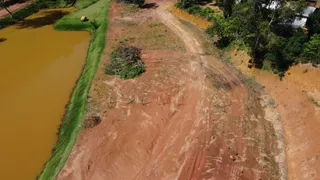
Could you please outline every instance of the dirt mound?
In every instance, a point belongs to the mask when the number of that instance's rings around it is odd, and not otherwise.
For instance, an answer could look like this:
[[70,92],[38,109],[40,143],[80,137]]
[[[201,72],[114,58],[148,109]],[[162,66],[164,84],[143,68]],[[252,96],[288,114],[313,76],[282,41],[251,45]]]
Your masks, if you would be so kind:
[[[57,179],[90,179],[94,180],[105,179],[219,179],[284,179],[285,172],[283,146],[281,139],[281,125],[272,103],[268,103],[271,99],[265,98],[261,88],[254,85],[251,89],[246,88],[245,79],[232,68],[210,55],[204,55],[207,50],[203,48],[201,38],[196,38],[195,33],[189,27],[184,25],[165,9],[164,5],[160,3],[158,9],[148,9],[138,10],[125,6],[113,3],[110,9],[110,22],[107,37],[109,41],[102,64],[91,89],[89,102],[90,106],[88,114],[99,114],[103,117],[101,123],[95,128],[83,130],[64,168]],[[146,72],[137,78],[130,80],[122,80],[118,77],[108,76],[103,73],[105,66],[109,61],[109,56],[113,46],[124,42],[142,48],[142,59],[146,66]]]

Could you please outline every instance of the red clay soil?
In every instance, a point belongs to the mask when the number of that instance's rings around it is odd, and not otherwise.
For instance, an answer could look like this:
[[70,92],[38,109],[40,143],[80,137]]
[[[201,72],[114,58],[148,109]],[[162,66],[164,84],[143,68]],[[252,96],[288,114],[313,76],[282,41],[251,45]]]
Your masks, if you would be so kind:
[[276,106],[280,113],[283,125],[286,148],[286,152],[288,171],[288,180],[320,180],[320,135],[319,131],[320,127],[320,81],[318,77],[320,76],[320,69],[313,67],[309,64],[299,65],[294,66],[289,69],[282,81],[280,81],[278,76],[268,72],[255,69],[251,69],[247,68],[249,58],[245,52],[239,51],[240,52],[232,51],[231,56],[235,64],[244,72],[248,75],[254,75],[257,81],[262,84],[270,95],[274,98]]
[[[65,166],[58,176],[58,180],[143,179],[147,180],[166,179],[211,179],[224,180],[231,179],[235,180],[242,179],[285,179],[286,171],[284,164],[284,153],[283,149],[281,126],[278,114],[273,106],[269,97],[264,94],[263,90],[255,85],[248,89],[240,73],[227,65],[222,63],[203,46],[204,40],[199,36],[195,36],[198,32],[181,22],[168,11],[164,3],[158,3],[159,7],[139,10],[121,4],[111,3],[109,19],[109,29],[107,33],[107,40],[108,44],[90,92],[87,118],[99,115],[102,120],[97,126],[87,129],[83,129]],[[119,43],[126,43],[142,48],[142,59],[145,63],[147,71],[137,78],[130,80],[123,80],[118,77],[105,75],[104,70],[112,50]]]
[[[12,5],[9,7],[8,8],[12,13],[18,10],[23,8],[33,2],[35,0],[28,0],[22,3],[17,3],[13,5]],[[4,9],[0,9],[0,18],[2,18],[10,15],[9,14],[5,9]]]

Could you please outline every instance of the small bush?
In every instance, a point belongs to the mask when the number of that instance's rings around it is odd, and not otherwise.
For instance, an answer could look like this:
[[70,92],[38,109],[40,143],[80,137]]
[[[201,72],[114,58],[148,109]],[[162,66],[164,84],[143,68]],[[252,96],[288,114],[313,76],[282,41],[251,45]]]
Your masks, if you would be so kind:
[[21,20],[30,15],[34,13],[39,11],[39,10],[47,7],[45,3],[39,1],[34,3],[33,3],[20,10],[13,14],[12,18],[17,20]]
[[202,10],[200,6],[196,5],[198,6],[193,6],[186,9],[187,12],[191,14],[199,14],[200,15],[201,14],[201,10]]
[[133,78],[138,76],[145,71],[145,68],[140,56],[141,56],[141,50],[135,47],[131,46],[123,45],[121,45],[115,49],[111,54],[110,59],[110,63],[107,67],[105,71],[106,74],[111,75],[119,75],[123,79],[128,79]]
[[6,17],[2,19],[0,19],[0,29],[4,28],[10,25],[14,24],[18,22],[18,20],[16,20],[10,17]]
[[271,62],[267,60],[263,60],[262,64],[262,68],[260,69],[267,71],[272,71],[273,70],[272,63]]
[[320,64],[320,34],[316,34],[312,36],[309,42],[305,43],[304,47],[304,51],[302,55],[309,61],[314,64]]
[[215,35],[215,33],[213,25],[209,26],[205,31],[208,35],[209,34],[210,37],[214,37]]

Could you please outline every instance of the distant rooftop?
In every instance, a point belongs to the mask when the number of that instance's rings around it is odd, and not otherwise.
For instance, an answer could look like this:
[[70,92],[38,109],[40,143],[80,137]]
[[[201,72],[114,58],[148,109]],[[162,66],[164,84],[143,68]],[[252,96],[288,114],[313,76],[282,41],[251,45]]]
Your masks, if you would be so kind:
[[310,6],[306,8],[302,14],[303,17],[309,17],[311,13],[313,13],[316,9],[316,7],[310,7]]

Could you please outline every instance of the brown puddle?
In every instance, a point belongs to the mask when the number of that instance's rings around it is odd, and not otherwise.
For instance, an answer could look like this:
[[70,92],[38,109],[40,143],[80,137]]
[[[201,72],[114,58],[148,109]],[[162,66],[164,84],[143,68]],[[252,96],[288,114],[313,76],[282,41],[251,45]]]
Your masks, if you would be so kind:
[[205,18],[198,16],[190,14],[187,12],[175,7],[171,7],[173,8],[170,8],[171,12],[176,16],[181,19],[196,25],[203,29],[209,28],[208,27],[212,24],[211,22],[206,20]]
[[0,112],[1,116],[0,137],[1,146],[0,151],[0,179],[21,180],[35,179],[40,173],[45,163],[49,158],[52,150],[55,145],[57,138],[56,134],[71,93],[76,81],[80,74],[84,64],[90,37],[89,33],[83,32],[63,32],[55,31],[52,25],[55,21],[74,9],[44,10],[31,16],[24,21],[4,29],[0,30],[0,80],[1,84],[0,93]]

